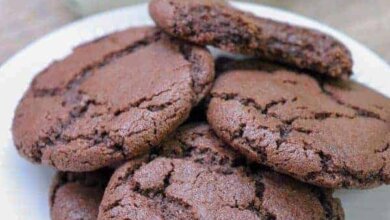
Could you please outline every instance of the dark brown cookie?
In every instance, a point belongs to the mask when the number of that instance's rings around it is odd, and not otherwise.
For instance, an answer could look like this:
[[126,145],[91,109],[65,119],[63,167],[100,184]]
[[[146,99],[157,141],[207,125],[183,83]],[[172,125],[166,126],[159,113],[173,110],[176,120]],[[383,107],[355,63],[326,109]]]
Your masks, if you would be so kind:
[[253,172],[242,165],[236,154],[223,144],[213,133],[208,125],[201,124],[188,126],[181,129],[170,139],[164,143],[160,152],[161,156],[135,170],[133,164],[125,164],[115,172],[107,188],[99,210],[99,219],[211,219],[343,219],[344,215],[339,200],[332,198],[330,191],[325,190],[298,182],[288,177],[270,171],[260,170]]
[[257,56],[271,60],[280,62],[334,77],[348,77],[352,72],[352,59],[349,51],[342,43],[330,36],[315,30],[291,25],[284,23],[254,16],[254,15],[240,11],[230,6],[227,1],[219,0],[202,0],[198,1],[186,0],[153,0],[150,5],[150,13],[155,22],[165,31],[173,36],[193,42],[202,45],[212,45],[227,51]]
[[188,116],[191,110],[209,91],[214,75],[214,62],[212,56],[206,49],[189,45],[172,39],[155,28],[147,27],[130,29],[116,33],[76,48],[73,53],[63,60],[52,64],[35,78],[16,111],[12,129],[15,144],[20,154],[34,162],[50,165],[64,171],[91,171],[117,162],[124,159],[133,158],[146,152],[153,146],[157,145],[166,135],[174,131]]
[[54,179],[52,189],[50,202],[51,216],[51,220],[96,220],[97,218],[99,206],[106,186],[112,172],[111,170],[106,169],[104,170],[97,171],[90,173],[69,173],[59,172]]
[[[218,78],[213,89],[207,115],[209,123],[220,137],[251,160],[269,166],[275,170],[292,176],[302,181],[325,187],[336,188],[342,187],[353,188],[366,188],[390,183],[390,100],[383,96],[357,83],[350,81],[329,84],[325,82],[318,81],[307,75],[275,66],[271,68],[268,64],[261,68],[261,61],[254,65],[248,65],[244,60],[242,64],[230,65],[239,69],[229,71]],[[256,66],[261,70],[247,70],[251,66]]]

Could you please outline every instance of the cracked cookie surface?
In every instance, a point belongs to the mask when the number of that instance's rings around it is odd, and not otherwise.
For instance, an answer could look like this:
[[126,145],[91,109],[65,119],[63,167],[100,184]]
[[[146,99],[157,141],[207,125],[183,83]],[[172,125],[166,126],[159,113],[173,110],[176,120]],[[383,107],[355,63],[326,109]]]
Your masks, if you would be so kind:
[[255,171],[243,165],[246,161],[242,161],[232,149],[224,145],[214,134],[210,127],[205,124],[193,124],[181,128],[172,136],[162,144],[157,157],[145,164],[136,168],[131,163],[125,164],[117,170],[111,179],[100,206],[98,219],[223,219],[344,219],[343,211],[338,200],[333,198],[330,191],[325,190],[296,181],[286,176],[269,171],[257,169]]
[[182,123],[188,116],[191,110],[205,95],[210,89],[214,76],[214,60],[206,49],[194,46],[172,39],[156,28],[145,27],[130,29],[110,35],[78,47],[66,58],[53,64],[36,76],[16,110],[12,129],[15,144],[20,154],[34,162],[49,165],[63,171],[91,171],[146,153]]
[[307,69],[320,74],[335,77],[346,78],[351,75],[353,62],[350,52],[342,43],[330,36],[315,30],[310,29],[255,16],[249,13],[246,13],[232,7],[225,0],[200,0],[196,1],[188,0],[153,0],[150,4],[149,10],[152,17],[157,24],[166,32],[176,37],[202,45],[212,45],[227,51],[237,53],[248,55],[253,55],[298,67],[302,69]]
[[51,191],[50,207],[52,220],[96,220],[97,218],[99,206],[106,186],[113,170],[105,169],[89,173],[73,173],[59,172],[54,178]]
[[343,187],[350,188],[367,188],[390,183],[390,100],[380,94],[353,81],[334,81],[330,83],[324,80],[317,80],[305,74],[268,64],[263,64],[259,61],[233,61],[230,72],[228,65],[219,69],[229,70],[218,78],[212,90],[207,115],[209,122],[219,137],[239,151],[249,159],[268,166],[275,170],[292,176],[302,181],[324,187],[337,188]]

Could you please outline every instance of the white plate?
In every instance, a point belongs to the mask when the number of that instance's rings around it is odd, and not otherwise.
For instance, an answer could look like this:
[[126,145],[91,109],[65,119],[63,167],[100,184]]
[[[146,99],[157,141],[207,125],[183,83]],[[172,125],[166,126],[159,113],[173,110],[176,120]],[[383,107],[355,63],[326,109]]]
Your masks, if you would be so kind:
[[[145,4],[136,6],[124,8],[96,15],[71,24],[35,42],[20,52],[3,65],[0,69],[0,202],[0,219],[37,219],[41,220],[49,219],[48,198],[48,190],[54,171],[48,168],[32,165],[19,157],[14,147],[10,130],[14,109],[34,76],[54,60],[62,58],[71,52],[72,48],[80,43],[94,39],[105,34],[132,26],[137,26],[149,24],[153,24],[147,13],[147,6]],[[267,17],[318,29],[331,34],[345,43],[351,50],[355,61],[353,78],[383,93],[390,97],[390,67],[376,55],[360,44],[346,36],[330,28],[309,19],[291,13],[268,7],[246,3],[235,3],[236,7]],[[336,193],[341,199],[348,219],[390,219],[390,187],[384,187],[363,191],[355,190],[351,191],[343,190]]]

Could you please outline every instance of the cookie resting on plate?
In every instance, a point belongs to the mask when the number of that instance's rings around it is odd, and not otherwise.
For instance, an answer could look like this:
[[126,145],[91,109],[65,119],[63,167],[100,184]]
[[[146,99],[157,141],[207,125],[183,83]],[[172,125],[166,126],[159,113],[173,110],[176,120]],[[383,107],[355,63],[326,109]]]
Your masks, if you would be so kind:
[[221,0],[154,0],[150,2],[149,11],[151,16],[158,26],[171,35],[200,45],[211,45],[230,52],[256,56],[270,60],[309,70],[316,73],[336,78],[348,78],[352,73],[352,58],[350,53],[346,46],[334,38],[319,31],[303,27],[296,26],[281,22],[265,18],[258,17],[250,13],[241,11],[231,6],[227,1]]
[[244,166],[245,161],[216,137],[210,127],[205,124],[193,124],[181,128],[169,139],[163,143],[157,156],[148,163],[135,167],[132,162],[125,164],[114,173],[105,192],[99,211],[98,219],[189,219],[278,219],[343,219],[344,215],[339,200],[333,198],[330,191],[311,186],[294,180],[289,177],[260,168],[254,169]]
[[12,129],[14,142],[20,154],[34,162],[52,166],[59,170],[79,172],[95,170],[118,162],[122,160],[133,158],[146,153],[186,120],[191,110],[209,92],[214,76],[214,61],[210,53],[204,48],[190,45],[172,38],[153,27],[129,28],[78,47],[67,57],[50,65],[47,69],[37,75],[16,109]]
[[285,173],[302,181],[329,188],[367,188],[390,183],[390,100],[384,96],[356,82],[350,81],[324,81],[318,80],[306,74],[256,60],[232,61],[230,71],[225,58],[221,66],[217,68],[227,70],[217,78],[211,93],[211,98],[207,112],[208,121],[219,137],[246,156],[249,160],[264,164],[279,172]]
[[51,220],[96,220],[97,218],[99,207],[105,188],[112,173],[112,170],[108,169],[103,169],[101,170],[89,173],[78,173],[58,172],[53,181],[50,198]]

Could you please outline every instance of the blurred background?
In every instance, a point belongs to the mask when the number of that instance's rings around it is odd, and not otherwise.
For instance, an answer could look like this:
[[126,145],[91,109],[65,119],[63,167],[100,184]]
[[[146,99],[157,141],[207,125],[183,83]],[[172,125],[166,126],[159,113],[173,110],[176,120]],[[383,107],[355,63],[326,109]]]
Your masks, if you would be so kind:
[[[0,0],[0,65],[7,59],[29,43],[58,28],[87,15],[114,8],[143,2],[147,0]],[[314,19],[326,24],[347,34],[370,48],[388,62],[390,61],[390,0],[318,0],[314,1],[300,0],[250,0],[249,2],[253,2],[276,7],[291,11]]]

